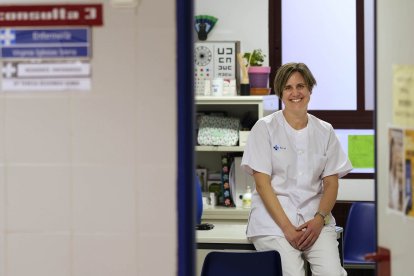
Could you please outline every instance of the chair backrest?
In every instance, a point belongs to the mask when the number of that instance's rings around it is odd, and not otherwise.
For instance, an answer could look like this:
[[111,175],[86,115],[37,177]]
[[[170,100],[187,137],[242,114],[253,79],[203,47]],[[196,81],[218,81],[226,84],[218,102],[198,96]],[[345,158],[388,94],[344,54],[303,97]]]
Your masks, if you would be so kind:
[[365,254],[375,252],[376,250],[376,223],[375,204],[370,202],[356,202],[351,205],[347,220],[344,238],[344,259],[364,261]]
[[196,175],[195,179],[195,183],[196,197],[196,224],[200,224],[203,211],[202,193],[200,181],[198,177]]
[[247,252],[214,251],[209,253],[208,253],[204,261],[202,269],[201,276],[250,276],[254,275],[267,276],[277,276],[282,275],[281,259],[279,253],[275,251]]

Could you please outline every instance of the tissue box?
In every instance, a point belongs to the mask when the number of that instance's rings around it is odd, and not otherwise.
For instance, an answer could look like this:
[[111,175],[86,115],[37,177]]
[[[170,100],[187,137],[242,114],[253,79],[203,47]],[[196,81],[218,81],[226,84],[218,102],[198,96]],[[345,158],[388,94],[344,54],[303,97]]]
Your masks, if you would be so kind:
[[250,132],[251,131],[239,131],[239,146],[245,146],[247,141],[248,136]]

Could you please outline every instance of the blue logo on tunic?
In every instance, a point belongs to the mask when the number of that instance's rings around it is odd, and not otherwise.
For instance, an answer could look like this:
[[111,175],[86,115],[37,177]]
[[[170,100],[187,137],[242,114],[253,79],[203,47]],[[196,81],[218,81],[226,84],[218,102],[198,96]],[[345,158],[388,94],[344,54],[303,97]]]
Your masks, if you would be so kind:
[[281,145],[276,145],[273,147],[276,151],[281,150],[286,150],[286,147],[280,146]]

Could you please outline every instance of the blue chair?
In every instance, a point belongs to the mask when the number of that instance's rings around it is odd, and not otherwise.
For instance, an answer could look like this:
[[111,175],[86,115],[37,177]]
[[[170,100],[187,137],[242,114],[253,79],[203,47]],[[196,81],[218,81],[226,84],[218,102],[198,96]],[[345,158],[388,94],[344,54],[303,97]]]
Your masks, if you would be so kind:
[[202,269],[201,276],[250,276],[254,275],[267,276],[282,276],[282,270],[280,254],[276,251],[264,251],[240,252],[218,251],[213,251],[208,253],[204,261]]
[[195,179],[196,201],[196,224],[200,224],[203,211],[202,193],[200,181],[198,177],[196,175]]
[[344,238],[344,268],[375,269],[375,262],[365,260],[364,257],[366,254],[376,252],[376,221],[375,204],[370,202],[354,202],[351,206],[348,216],[346,226]]

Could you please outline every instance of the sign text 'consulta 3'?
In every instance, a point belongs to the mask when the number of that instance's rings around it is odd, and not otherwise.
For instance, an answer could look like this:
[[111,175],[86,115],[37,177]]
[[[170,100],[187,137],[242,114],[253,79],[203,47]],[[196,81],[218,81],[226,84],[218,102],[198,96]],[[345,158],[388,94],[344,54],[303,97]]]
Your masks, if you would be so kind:
[[60,26],[67,25],[90,26],[99,26],[103,25],[103,15],[102,4],[76,4],[72,5],[68,4],[69,5],[0,5],[0,26],[4,27],[13,26]]

